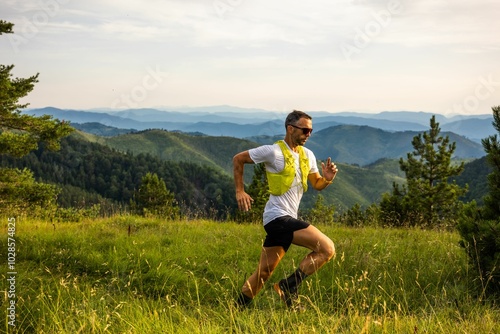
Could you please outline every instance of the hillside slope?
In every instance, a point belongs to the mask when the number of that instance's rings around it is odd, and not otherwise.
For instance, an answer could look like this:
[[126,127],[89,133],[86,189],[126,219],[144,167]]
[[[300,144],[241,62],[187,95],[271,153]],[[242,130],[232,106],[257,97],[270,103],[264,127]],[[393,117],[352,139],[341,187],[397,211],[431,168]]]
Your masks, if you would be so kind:
[[257,146],[256,143],[246,140],[229,137],[216,137],[203,135],[195,136],[177,132],[171,132],[163,130],[147,130],[144,131],[106,138],[101,138],[100,142],[110,147],[122,152],[130,152],[134,154],[150,154],[163,160],[172,161],[180,161],[189,162],[201,165],[207,165],[225,172],[232,175],[232,157],[237,153]]
[[[367,206],[380,200],[382,194],[391,191],[393,182],[401,183],[405,182],[403,173],[399,170],[398,158],[410,151],[414,132],[400,133],[392,133],[368,127],[348,126],[338,126],[318,133],[311,137],[306,146],[314,150],[318,159],[323,160],[328,156],[328,145],[318,145],[331,141],[334,148],[331,156],[335,159],[342,157],[361,162],[356,164],[337,162],[341,171],[334,185],[322,193],[327,202],[347,209],[356,203]],[[108,138],[99,137],[101,142],[118,150],[133,152],[134,154],[147,153],[168,161],[185,161],[208,166],[222,171],[232,178],[232,158],[235,153],[257,146],[256,142],[229,137],[196,136],[160,130],[151,130]],[[476,155],[479,151],[476,144],[458,136],[461,152],[467,152],[468,145],[472,146],[472,153]],[[313,190],[304,195],[304,208],[312,206],[318,193]],[[474,189],[473,193],[465,199],[469,200],[482,197],[485,189]],[[282,138],[276,137],[258,137],[262,142],[270,143]],[[245,168],[245,179],[248,184],[253,174],[252,168]],[[460,178],[461,184],[472,183],[471,176]],[[361,145],[353,143],[352,137],[361,137]],[[485,179],[486,175],[478,174],[476,177]]]
[[[307,141],[306,146],[312,150],[318,159],[323,160],[331,157],[334,161],[352,164],[363,165],[367,165],[384,158],[395,159],[406,157],[407,153],[413,151],[412,140],[419,132],[412,131],[396,132],[390,132],[379,129],[366,126],[346,125],[340,125],[327,128],[314,133]],[[441,136],[449,136],[451,142],[456,142],[455,158],[479,158],[485,155],[484,151],[481,145],[466,138],[452,133],[442,132]],[[262,144],[268,144],[283,138],[279,136],[259,136],[248,138],[250,140]]]
[[[136,154],[146,153],[167,161],[179,162],[183,161],[203,165],[223,171],[232,179],[232,157],[238,152],[258,146],[258,144],[252,141],[229,137],[195,136],[180,133],[161,130],[149,130],[107,138],[99,138],[102,143],[120,151]],[[321,193],[325,198],[326,202],[343,209],[348,208],[357,203],[366,206],[380,199],[381,194],[391,190],[393,181],[402,182],[401,176],[392,167],[391,171],[381,169],[374,165],[369,168],[363,168],[344,163],[339,163],[340,173],[334,185]],[[305,194],[302,208],[307,209],[313,205],[318,192],[311,190]],[[245,170],[245,182],[250,183],[254,171],[249,165]]]
[[[214,202],[219,208],[236,209],[232,176],[232,158],[235,153],[260,145],[252,141],[229,137],[196,136],[161,130],[149,130],[112,137],[102,137],[78,131],[63,140],[61,152],[47,152],[41,149],[21,159],[0,156],[0,166],[32,169],[37,179],[58,184],[66,190],[60,200],[69,205],[76,203],[90,203],[98,196],[127,204],[145,172],[154,172],[164,179],[168,189],[174,192],[179,201],[193,205],[193,209]],[[328,205],[334,204],[338,210],[344,210],[356,204],[367,206],[380,200],[382,194],[391,191],[393,182],[404,183],[404,176],[399,169],[398,159],[384,158],[363,166],[335,161],[339,167],[339,173],[334,184],[321,193]],[[380,155],[389,153],[377,137],[381,130],[358,128],[362,134],[366,147],[348,149],[349,145],[347,138],[334,139],[330,130],[317,134],[315,143],[312,139],[306,145],[316,151],[319,159],[327,156],[328,147],[338,148],[336,157],[352,155],[369,161]],[[470,193],[465,200],[480,199],[487,192],[485,159],[480,159],[465,165],[465,173],[456,181],[462,185],[469,184]],[[312,190],[306,193],[301,208],[306,209],[313,205],[319,192]],[[245,182],[250,183],[253,173],[252,166],[245,168]],[[385,145],[393,148],[404,144],[387,141]],[[261,141],[272,142],[276,137],[258,137]],[[373,132],[373,137],[368,136],[366,130]],[[331,144],[318,145],[327,141],[332,140]],[[370,158],[362,155],[375,154]]]

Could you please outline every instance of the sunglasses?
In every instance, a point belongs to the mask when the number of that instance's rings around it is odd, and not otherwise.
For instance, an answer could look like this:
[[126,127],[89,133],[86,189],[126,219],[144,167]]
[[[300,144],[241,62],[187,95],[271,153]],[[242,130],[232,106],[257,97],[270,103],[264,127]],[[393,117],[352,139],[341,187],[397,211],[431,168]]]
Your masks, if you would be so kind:
[[298,129],[302,130],[303,134],[306,135],[311,134],[313,130],[312,128],[304,128],[296,126],[292,124],[288,124],[291,126]]

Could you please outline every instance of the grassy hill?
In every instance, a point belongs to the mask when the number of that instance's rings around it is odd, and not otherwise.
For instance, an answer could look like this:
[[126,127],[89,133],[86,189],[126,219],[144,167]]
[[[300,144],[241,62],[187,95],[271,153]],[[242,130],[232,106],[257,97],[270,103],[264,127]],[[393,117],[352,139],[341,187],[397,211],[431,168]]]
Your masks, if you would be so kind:
[[[391,191],[393,182],[404,183],[405,179],[400,173],[394,170],[394,166],[399,164],[396,160],[382,160],[378,163],[367,167],[362,167],[345,164],[338,164],[339,172],[334,183],[326,189],[320,192],[313,190],[309,191],[304,195],[303,202],[303,207],[312,207],[316,199],[317,195],[321,194],[325,199],[327,203],[334,204],[338,210],[344,210],[350,208],[356,204],[366,207],[379,201],[383,193]],[[389,166],[387,169],[383,166]]]
[[137,131],[133,129],[125,129],[117,128],[105,125],[100,123],[94,122],[88,122],[86,123],[72,123],[71,125],[75,128],[82,131],[87,133],[91,133],[100,136],[114,136],[133,132]]
[[146,153],[157,157],[163,160],[174,161],[182,161],[195,163],[203,165],[208,165],[214,168],[219,169],[232,174],[232,157],[240,151],[248,149],[258,145],[249,141],[230,137],[216,137],[203,135],[199,136],[195,136],[177,132],[172,132],[161,130],[148,130],[107,138],[103,138],[102,143],[115,149],[124,152],[131,152],[135,154]]
[[[14,301],[16,333],[187,333],[191,334],[254,333],[494,333],[500,332],[500,312],[488,296],[478,295],[474,285],[475,273],[470,270],[464,250],[458,246],[459,236],[455,233],[405,229],[349,228],[337,226],[317,226],[336,243],[337,257],[304,281],[299,291],[301,301],[308,309],[301,314],[287,310],[272,289],[272,284],[291,273],[307,251],[293,245],[264,288],[247,310],[239,310],[234,307],[234,299],[244,280],[255,268],[263,235],[262,225],[229,222],[149,220],[132,216],[116,216],[111,218],[73,223],[56,223],[17,219],[15,236],[16,248],[15,273],[8,277],[7,261],[0,262],[2,281],[15,275],[15,298],[4,297],[5,304]],[[1,217],[2,234],[7,236],[7,217]],[[0,248],[7,250],[7,238],[0,238]],[[4,316],[3,332],[12,332]]]

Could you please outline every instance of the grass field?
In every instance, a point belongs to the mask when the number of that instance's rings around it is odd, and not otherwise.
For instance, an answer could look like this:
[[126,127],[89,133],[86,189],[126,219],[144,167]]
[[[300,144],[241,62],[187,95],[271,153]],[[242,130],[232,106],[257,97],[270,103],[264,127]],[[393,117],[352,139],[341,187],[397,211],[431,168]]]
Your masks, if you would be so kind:
[[[411,229],[351,228],[336,226],[317,226],[336,243],[337,256],[316,274],[307,278],[300,290],[302,302],[308,311],[300,313],[287,310],[272,290],[272,283],[291,273],[307,250],[293,246],[251,307],[245,310],[235,309],[233,301],[243,282],[256,266],[264,233],[262,226],[208,221],[162,221],[126,216],[77,223],[53,223],[18,219],[15,228],[15,299],[7,297],[10,288],[7,261],[1,260],[2,312],[6,312],[10,301],[15,300],[15,327],[9,326],[7,313],[0,331],[26,333],[336,333],[500,333],[500,309],[488,297],[481,294],[479,282],[474,282],[475,272],[469,267],[465,253],[458,245],[459,236],[455,233]],[[2,218],[0,244],[2,257],[7,258],[8,218]]]

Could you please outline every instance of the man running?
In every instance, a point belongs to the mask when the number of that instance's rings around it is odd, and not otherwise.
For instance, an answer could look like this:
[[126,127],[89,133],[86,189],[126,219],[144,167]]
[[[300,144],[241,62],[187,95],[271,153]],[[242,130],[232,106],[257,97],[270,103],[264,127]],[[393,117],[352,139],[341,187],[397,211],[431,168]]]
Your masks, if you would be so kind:
[[335,254],[335,248],[332,240],[315,227],[304,221],[297,219],[298,208],[303,194],[307,189],[308,181],[315,190],[323,190],[332,183],[338,171],[336,166],[329,157],[325,163],[321,162],[322,176],[319,172],[315,156],[312,151],[303,146],[312,133],[312,117],[301,111],[295,110],[287,116],[285,123],[286,133],[285,138],[272,145],[265,145],[236,154],[233,159],[235,185],[236,189],[236,197],[239,209],[243,211],[250,211],[253,200],[244,190],[243,173],[245,164],[264,163],[266,171],[270,193],[270,197],[264,209],[263,222],[266,235],[257,269],[246,281],[237,300],[237,304],[242,307],[247,306],[260,291],[292,244],[307,248],[312,250],[300,263],[296,271],[287,278],[280,281],[274,285],[274,289],[289,308],[300,308],[298,301],[298,287],[305,278],[315,272],[331,259]]

